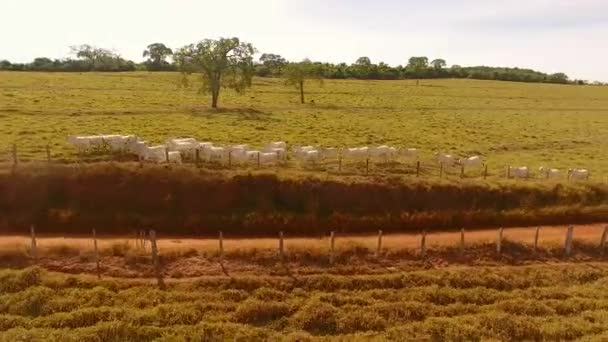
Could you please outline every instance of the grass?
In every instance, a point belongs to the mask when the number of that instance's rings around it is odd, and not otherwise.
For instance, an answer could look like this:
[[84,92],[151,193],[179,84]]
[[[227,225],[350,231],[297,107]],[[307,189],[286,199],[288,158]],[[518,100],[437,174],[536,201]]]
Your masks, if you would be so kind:
[[[292,144],[319,144],[329,146],[349,146],[385,144],[421,148],[425,153],[422,160],[428,161],[432,151],[450,152],[465,156],[479,153],[488,161],[492,178],[500,177],[506,165],[550,166],[558,168],[585,167],[591,170],[596,180],[603,180],[608,173],[608,160],[602,157],[608,146],[608,96],[603,87],[535,84],[468,80],[424,80],[419,87],[412,81],[380,81],[328,80],[323,88],[311,83],[309,97],[315,104],[300,105],[295,90],[284,86],[282,80],[256,78],[251,90],[243,97],[226,90],[221,97],[221,111],[209,111],[208,97],[198,94],[196,87],[179,90],[179,75],[170,73],[32,73],[0,72],[0,148],[7,152],[13,142],[18,144],[20,157],[24,160],[46,160],[45,145],[50,142],[53,158],[67,161],[76,159],[75,151],[67,145],[67,136],[76,134],[131,133],[151,142],[162,142],[171,136],[191,136],[220,143],[247,143],[258,146],[272,140],[283,139]],[[10,159],[9,153],[3,155],[4,159]]]
[[211,277],[185,282],[168,281],[166,291],[161,291],[143,280],[109,279],[100,281],[87,276],[69,276],[47,272],[38,268],[0,271],[0,341],[27,340],[98,341],[132,340],[137,341],[214,340],[282,341],[377,340],[425,340],[450,341],[509,340],[600,340],[608,334],[608,270],[604,264],[575,265],[559,264],[547,265],[538,264],[518,267],[453,267],[446,269],[402,272],[381,276],[310,275],[295,281],[286,277],[266,276],[238,276],[222,280]]

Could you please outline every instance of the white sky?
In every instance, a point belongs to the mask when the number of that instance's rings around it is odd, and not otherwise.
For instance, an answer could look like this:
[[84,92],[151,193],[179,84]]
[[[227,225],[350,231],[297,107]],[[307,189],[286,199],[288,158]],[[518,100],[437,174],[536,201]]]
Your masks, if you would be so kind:
[[0,58],[16,62],[26,62],[38,57],[64,58],[69,55],[69,46],[87,43],[95,46],[114,49],[126,58],[140,61],[143,49],[150,43],[162,42],[173,49],[206,38],[228,37],[235,36],[253,44],[259,51],[277,53],[294,62],[306,58],[320,61],[353,63],[359,56],[369,56],[374,63],[382,61],[392,65],[405,64],[409,56],[424,56],[447,59],[448,64],[528,67],[546,72],[565,72],[572,78],[608,81],[608,69],[605,64],[608,59],[608,0],[428,0],[424,1],[398,0],[214,0],[0,0]]

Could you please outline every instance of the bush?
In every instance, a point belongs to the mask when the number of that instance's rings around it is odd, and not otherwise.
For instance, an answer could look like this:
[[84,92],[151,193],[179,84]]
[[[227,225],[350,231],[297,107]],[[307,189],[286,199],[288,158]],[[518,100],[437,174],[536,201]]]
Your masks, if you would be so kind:
[[337,326],[337,317],[339,313],[335,307],[327,303],[323,303],[317,299],[313,299],[307,303],[297,312],[292,317],[293,325],[298,328],[316,334],[332,334],[336,332]]
[[291,313],[290,307],[285,303],[270,301],[262,301],[255,299],[250,299],[241,303],[237,308],[234,314],[234,320],[239,323],[260,324],[264,324],[286,316]]
[[46,287],[39,286],[35,286],[26,289],[26,290],[10,295],[6,295],[5,306],[4,310],[10,314],[17,315],[35,317],[44,314],[47,308],[47,304],[53,297],[55,293],[54,291]]
[[372,310],[361,308],[360,309],[346,310],[339,314],[336,323],[337,331],[341,333],[351,333],[369,331],[379,331],[385,329],[387,325],[386,320],[378,314]]
[[286,296],[285,292],[266,287],[262,287],[254,291],[253,296],[258,299],[268,301],[280,301],[284,300]]
[[20,271],[6,270],[0,272],[0,293],[11,293],[21,291],[33,286],[38,286],[41,282],[41,277],[45,271],[38,267],[31,267]]
[[29,320],[24,317],[15,315],[12,315],[0,314],[0,332],[1,332],[17,327],[29,328]]
[[435,318],[429,318],[424,324],[428,333],[433,341],[480,341],[482,337],[478,329],[466,322],[457,319]]
[[396,302],[394,303],[387,303],[375,305],[373,308],[379,315],[392,324],[399,323],[403,323],[413,321],[419,321],[424,319],[429,315],[430,309],[430,305],[418,302]]

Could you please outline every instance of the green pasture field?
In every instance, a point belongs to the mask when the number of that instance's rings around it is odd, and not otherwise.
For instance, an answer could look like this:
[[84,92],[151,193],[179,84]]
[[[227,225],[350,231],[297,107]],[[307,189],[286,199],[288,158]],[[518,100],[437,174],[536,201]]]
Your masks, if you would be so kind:
[[98,279],[85,275],[65,275],[49,273],[38,268],[0,271],[0,341],[331,341],[551,341],[570,340],[605,341],[608,337],[608,272],[603,264],[570,265],[569,264],[485,267],[468,267],[415,271],[373,276],[320,274],[301,277],[297,280],[286,277],[239,276],[231,278],[209,277],[169,283],[164,291],[157,288],[151,280]]
[[195,83],[189,89],[180,88],[181,76],[177,73],[48,73],[0,72],[0,159],[9,160],[11,145],[16,142],[21,160],[46,160],[45,146],[50,143],[53,158],[67,161],[76,159],[76,152],[67,142],[67,136],[74,135],[122,133],[137,135],[150,142],[160,143],[171,137],[188,136],[219,143],[247,143],[257,147],[274,140],[285,140],[289,143],[344,147],[387,144],[403,147],[417,147],[423,151],[423,161],[430,161],[434,150],[463,156],[482,154],[494,176],[500,174],[506,165],[527,165],[535,169],[542,165],[562,169],[573,167],[590,169],[594,179],[603,180],[608,173],[608,87],[559,85],[470,80],[422,80],[417,87],[414,80],[398,81],[327,80],[322,85],[312,82],[307,86],[307,104],[299,104],[299,94],[280,79],[255,78],[252,87],[243,95],[224,90],[220,98],[220,111],[209,110],[210,97],[200,93]]

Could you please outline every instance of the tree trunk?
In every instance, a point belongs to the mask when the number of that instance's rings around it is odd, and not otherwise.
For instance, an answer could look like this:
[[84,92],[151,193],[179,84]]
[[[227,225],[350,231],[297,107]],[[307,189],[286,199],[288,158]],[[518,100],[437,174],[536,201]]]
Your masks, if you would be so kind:
[[217,108],[217,104],[219,96],[219,91],[220,91],[219,87],[217,88],[212,90],[212,108],[215,109]]
[[301,103],[303,104],[305,103],[304,94],[304,81],[300,81],[300,91]]

